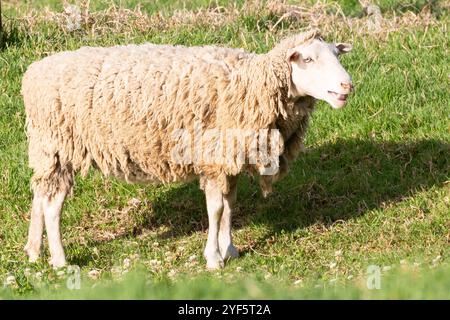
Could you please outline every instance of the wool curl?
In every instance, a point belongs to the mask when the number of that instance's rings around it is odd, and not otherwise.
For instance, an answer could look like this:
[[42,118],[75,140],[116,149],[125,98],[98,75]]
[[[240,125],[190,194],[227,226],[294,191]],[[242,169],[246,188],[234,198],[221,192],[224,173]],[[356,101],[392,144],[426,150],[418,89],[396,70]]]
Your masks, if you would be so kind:
[[[24,75],[22,85],[29,143],[29,165],[33,170],[32,189],[52,196],[58,192],[72,190],[74,173],[81,172],[84,176],[92,166],[107,176],[114,176],[130,182],[163,183],[186,181],[200,177],[202,187],[206,179],[214,179],[225,194],[229,191],[228,178],[246,171],[257,172],[268,163],[259,158],[253,165],[239,163],[237,154],[229,154],[231,161],[215,164],[201,162],[179,163],[173,161],[172,152],[179,142],[170,135],[181,128],[194,135],[196,122],[201,123],[204,129],[249,129],[254,131],[277,128],[281,134],[279,153],[274,155],[280,162],[280,171],[274,176],[261,176],[261,184],[265,195],[271,190],[271,184],[284,175],[302,148],[302,141],[315,100],[309,96],[294,101],[290,95],[291,81],[291,67],[287,57],[288,50],[318,37],[317,29],[284,39],[268,53],[258,55],[235,49],[211,46],[191,47],[147,44],[120,46],[106,48],[84,47],[77,50],[57,53],[31,64]],[[218,141],[211,140],[209,144],[216,145]]]

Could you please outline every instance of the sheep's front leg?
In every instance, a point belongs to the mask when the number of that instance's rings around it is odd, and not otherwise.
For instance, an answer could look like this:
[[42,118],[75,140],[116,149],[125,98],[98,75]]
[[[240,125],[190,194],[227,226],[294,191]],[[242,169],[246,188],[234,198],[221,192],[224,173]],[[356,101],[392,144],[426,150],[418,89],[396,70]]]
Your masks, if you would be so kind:
[[60,219],[62,207],[66,196],[66,192],[61,192],[52,197],[44,196],[43,205],[43,209],[48,240],[49,244],[49,248],[51,256],[50,264],[54,267],[63,267],[66,263],[64,251],[62,243],[60,228]]
[[208,180],[205,186],[205,191],[207,206],[209,225],[207,243],[204,252],[205,259],[207,260],[207,269],[216,269],[224,267],[224,262],[219,250],[219,244],[218,240],[219,226],[224,206],[223,203],[223,197],[222,192],[215,182]]
[[237,258],[239,254],[238,250],[234,246],[232,242],[231,225],[233,208],[236,201],[237,185],[237,177],[233,177],[229,179],[230,189],[229,193],[223,196],[223,201],[224,207],[222,215],[220,224],[219,237],[219,247],[222,258],[225,260],[232,258]]
[[26,245],[24,249],[29,257],[29,261],[33,263],[36,262],[39,257],[41,249],[42,240],[44,224],[43,200],[43,196],[39,193],[35,192],[32,204],[30,223],[28,235],[28,240]]

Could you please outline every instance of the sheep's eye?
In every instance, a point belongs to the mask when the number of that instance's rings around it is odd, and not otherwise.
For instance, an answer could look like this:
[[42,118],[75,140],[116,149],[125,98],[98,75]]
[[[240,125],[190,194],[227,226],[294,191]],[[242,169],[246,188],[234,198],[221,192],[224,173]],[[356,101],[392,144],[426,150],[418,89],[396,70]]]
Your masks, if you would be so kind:
[[313,61],[312,58],[308,58],[310,57],[306,58],[303,60],[305,63],[309,63]]

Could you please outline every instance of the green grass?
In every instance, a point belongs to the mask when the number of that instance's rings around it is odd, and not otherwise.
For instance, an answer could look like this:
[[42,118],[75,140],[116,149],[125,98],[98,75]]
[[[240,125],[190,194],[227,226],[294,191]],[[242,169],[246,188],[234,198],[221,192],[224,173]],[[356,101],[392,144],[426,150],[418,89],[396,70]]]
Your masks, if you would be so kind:
[[[221,0],[198,0],[184,1],[162,0],[148,0],[144,1],[138,0],[98,0],[90,2],[90,9],[95,11],[108,9],[113,5],[117,7],[128,8],[132,9],[139,6],[144,12],[152,13],[159,11],[167,13],[182,9],[193,10],[207,7],[224,6],[228,5],[231,1]],[[18,3],[14,3],[10,5],[7,0],[5,7],[13,10],[9,11],[14,15],[14,12],[27,10],[32,8],[41,10],[47,7],[53,10],[61,11],[63,8],[63,1],[59,0],[47,0],[43,1],[39,0],[25,0]],[[233,1],[239,6],[243,5],[243,0]],[[74,0],[69,3],[76,3]]]
[[[450,270],[448,266],[429,269],[418,272],[417,268],[401,266],[395,269],[381,271],[379,287],[372,286],[368,288],[366,279],[360,278],[351,282],[344,283],[338,279],[329,282],[319,281],[307,283],[299,282],[294,285],[287,283],[285,279],[276,277],[268,279],[228,274],[211,276],[182,277],[175,281],[169,278],[159,281],[144,276],[144,272],[131,272],[119,280],[103,279],[100,283],[85,277],[81,279],[79,289],[66,289],[74,283],[71,278],[59,280],[52,280],[50,285],[44,281],[38,282],[32,280],[36,288],[34,292],[25,296],[29,299],[441,299],[447,297],[450,284],[448,274]],[[13,289],[0,289],[3,298],[9,299],[22,298]]]
[[[276,186],[275,194],[263,200],[255,181],[245,176],[240,180],[233,235],[242,257],[228,263],[224,270],[212,273],[205,271],[201,253],[206,240],[207,220],[203,196],[196,183],[156,187],[126,184],[92,171],[87,179],[77,177],[74,196],[67,201],[63,215],[64,242],[69,263],[81,266],[82,291],[55,290],[57,286],[64,288],[64,282],[47,266],[48,250],[36,265],[30,265],[22,249],[26,241],[31,194],[29,188],[30,171],[27,167],[25,120],[20,90],[21,77],[30,63],[56,51],[78,48],[83,45],[106,45],[149,42],[190,45],[220,44],[263,53],[286,32],[292,32],[303,27],[302,23],[286,21],[279,30],[271,31],[267,24],[279,20],[266,13],[244,14],[223,26],[179,25],[162,30],[153,28],[91,35],[80,32],[65,33],[52,21],[37,23],[32,30],[25,30],[20,19],[30,7],[40,10],[46,5],[58,11],[61,7],[58,1],[30,1],[17,8],[3,0],[6,14],[6,41],[0,52],[0,281],[13,274],[16,284],[0,292],[0,297],[9,298],[26,297],[192,298],[450,298],[449,258],[450,224],[449,176],[450,168],[449,85],[450,63],[447,13],[434,16],[436,23],[426,28],[420,24],[391,32],[387,37],[350,35],[346,29],[337,25],[333,35],[325,35],[329,40],[353,41],[354,51],[341,60],[353,78],[357,89],[345,109],[337,111],[322,103],[318,104],[306,140],[309,152],[298,159],[290,175]],[[368,265],[389,266],[380,290],[369,290],[362,285]],[[413,3],[420,9],[422,1],[385,1],[379,3],[387,15],[401,15],[406,3]],[[144,2],[143,6],[149,13],[164,7],[168,11],[184,6],[178,2]],[[342,1],[343,9],[349,15],[358,15],[357,1]],[[109,281],[125,269],[131,271],[124,281]],[[207,6],[209,1],[188,2],[188,9]],[[88,280],[88,273],[95,269],[101,273],[101,280]],[[92,1],[91,7],[97,10],[107,7],[108,2]],[[43,272],[41,284],[26,275]],[[134,197],[142,201],[136,207],[128,204]],[[132,6],[136,1],[122,1],[122,5]],[[301,289],[293,284],[300,281],[304,284]]]

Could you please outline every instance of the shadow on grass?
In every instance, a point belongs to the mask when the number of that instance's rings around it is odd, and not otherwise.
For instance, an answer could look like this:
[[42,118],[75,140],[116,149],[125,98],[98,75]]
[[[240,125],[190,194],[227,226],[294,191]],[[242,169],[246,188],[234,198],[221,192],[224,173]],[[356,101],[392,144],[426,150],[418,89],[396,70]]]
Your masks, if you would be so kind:
[[[247,177],[240,178],[238,189],[238,197],[233,224],[235,228],[243,227],[249,223],[269,225],[275,232],[294,230],[318,222],[330,224],[338,220],[345,220],[361,215],[386,203],[400,201],[418,191],[441,185],[448,179],[450,171],[450,162],[449,158],[450,144],[441,141],[429,140],[407,143],[380,142],[357,140],[338,140],[337,142],[310,149],[308,153],[301,156],[294,165],[289,176],[277,183],[273,194],[266,199],[262,198],[256,181]],[[203,194],[196,184],[192,183],[180,188],[168,191],[163,202],[154,203],[155,215],[155,222],[170,227],[167,236],[174,237],[183,236],[207,228],[207,218]]]
[[[289,175],[275,186],[273,194],[266,199],[262,198],[257,182],[251,177],[241,177],[238,187],[238,196],[233,219],[234,231],[249,224],[264,225],[270,230],[269,235],[273,236],[281,232],[290,232],[318,223],[327,226],[339,220],[349,220],[364,214],[369,210],[381,207],[388,203],[397,202],[421,190],[426,190],[434,186],[440,186],[449,179],[450,167],[450,144],[444,141],[426,140],[405,143],[356,140],[340,140],[311,149],[297,160]],[[168,231],[162,234],[161,238],[175,238],[187,236],[195,232],[207,230],[208,224],[204,195],[195,182],[168,190],[161,198],[152,204],[153,211],[141,219],[141,224],[131,232],[122,235],[131,238],[146,230],[165,226]],[[85,259],[77,256],[77,261],[82,263]],[[257,241],[264,242],[265,238]]]
[[413,0],[411,1],[401,1],[396,3],[393,7],[393,11],[402,14],[411,11],[415,13],[418,13],[425,10],[429,10],[434,15],[440,16],[442,10],[444,10],[444,6],[442,5],[441,1],[437,0]]
[[3,30],[0,31],[0,52],[3,51],[9,46],[15,45],[26,40],[26,34],[21,30],[16,22],[6,21],[4,21]]
[[[345,220],[362,214],[387,202],[398,201],[413,194],[418,190],[427,189],[435,185],[440,185],[448,179],[450,163],[448,158],[450,144],[430,139],[409,143],[376,142],[357,140],[342,140],[313,149],[299,158],[288,177],[278,183],[273,194],[266,199],[262,198],[256,182],[246,176],[240,179],[237,204],[234,216],[234,226],[240,228],[250,223],[267,224],[277,231],[285,230],[293,230],[307,226],[318,221],[329,224],[337,220]],[[184,236],[208,227],[203,194],[195,182],[176,189],[172,189],[166,193],[163,200],[154,203],[154,215],[151,222],[169,227],[168,233],[164,236],[173,237]]]

